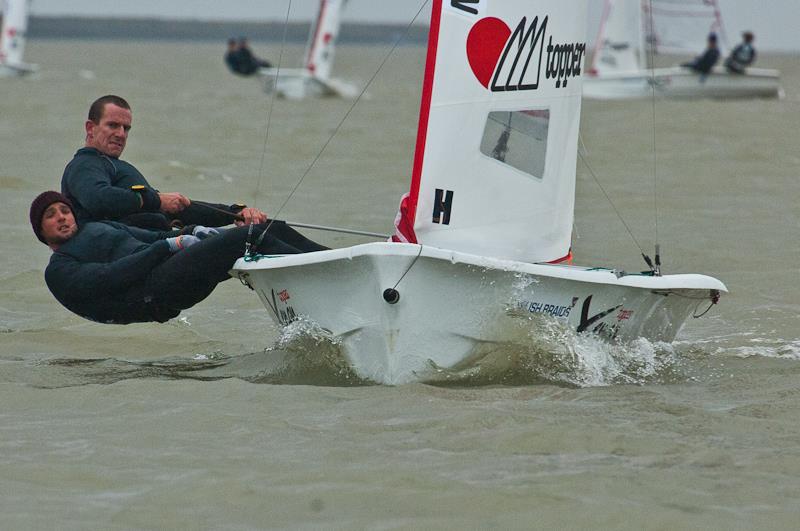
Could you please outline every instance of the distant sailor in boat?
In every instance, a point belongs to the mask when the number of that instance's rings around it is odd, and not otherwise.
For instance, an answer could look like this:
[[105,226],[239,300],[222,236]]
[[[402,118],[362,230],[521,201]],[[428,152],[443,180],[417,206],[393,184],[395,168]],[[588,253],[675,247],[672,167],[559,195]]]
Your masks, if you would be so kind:
[[255,56],[249,46],[247,38],[241,37],[238,41],[232,38],[228,40],[228,45],[225,57],[225,63],[232,72],[244,76],[249,76],[254,74],[261,68],[271,68],[271,63]]
[[730,73],[744,74],[746,67],[750,66],[754,63],[756,56],[756,52],[753,45],[754,34],[748,31],[743,33],[743,41],[733,49],[731,53],[725,61],[725,67]]
[[714,65],[716,64],[720,57],[720,52],[717,43],[717,35],[714,33],[710,33],[707,39],[707,47],[703,54],[700,55],[690,62],[682,64],[681,66],[688,67],[704,76],[710,73]]
[[198,224],[215,227],[228,225],[239,219],[238,224],[262,223],[267,220],[266,215],[258,209],[239,204],[232,205],[198,202],[194,203],[182,194],[175,192],[160,192],[151,186],[145,177],[131,164],[119,158],[125,148],[132,121],[132,111],[127,101],[116,95],[107,95],[96,100],[91,105],[85,125],[85,146],[78,150],[64,170],[61,183],[61,191],[72,203],[77,222],[112,220],[135,226],[159,230],[169,230],[172,226]]
[[258,224],[250,237],[248,226],[219,231],[205,226],[186,226],[180,231],[151,231],[110,221],[76,224],[72,201],[56,191],[47,191],[36,197],[30,206],[30,221],[37,238],[51,248],[53,253],[45,272],[47,286],[59,302],[69,310],[89,320],[112,324],[126,324],[136,322],[165,322],[206,298],[220,282],[231,278],[228,273],[237,259],[243,255],[247,238],[252,237],[256,252],[267,254],[294,254],[327,249],[306,238],[283,222],[272,222],[262,241],[258,242],[257,238],[268,226]]
[[238,73],[239,68],[238,51],[237,41],[233,38],[229,38],[227,41],[227,47],[226,52],[224,56],[224,62],[231,72]]

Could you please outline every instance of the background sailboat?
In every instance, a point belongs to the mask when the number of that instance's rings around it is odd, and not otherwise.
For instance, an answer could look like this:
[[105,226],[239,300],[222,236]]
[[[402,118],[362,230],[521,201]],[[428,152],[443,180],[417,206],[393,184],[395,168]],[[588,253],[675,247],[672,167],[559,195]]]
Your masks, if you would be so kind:
[[654,68],[651,60],[658,54],[695,55],[700,52],[707,33],[716,33],[720,38],[723,58],[727,52],[725,29],[717,0],[682,0],[678,2],[662,0],[606,0],[602,19],[588,76],[584,82],[584,97],[600,99],[648,98],[655,92],[658,96],[689,98],[696,97],[734,98],[781,97],[780,74],[776,69],[747,68],[744,74],[731,74],[722,66],[716,66],[709,75],[703,76],[684,67]]
[[38,66],[24,62],[23,57],[26,40],[29,0],[5,0],[2,9],[2,24],[0,28],[0,77],[17,76],[28,74],[36,71]]
[[433,0],[427,60],[410,194],[405,198],[399,225],[409,227],[402,238],[409,243],[374,243],[301,255],[272,257],[246,256],[235,264],[232,273],[254,290],[277,323],[287,324],[304,315],[339,343],[348,361],[361,377],[389,384],[436,378],[437,368],[466,369],[492,352],[521,339],[508,332],[524,330],[522,342],[554,323],[574,332],[592,332],[608,340],[629,340],[639,337],[671,342],[688,316],[701,305],[712,305],[726,287],[714,278],[695,274],[662,276],[657,269],[648,274],[627,274],[607,269],[564,265],[571,248],[587,4],[582,0],[481,0],[466,2]]
[[320,0],[320,5],[316,20],[311,28],[303,69],[291,69],[273,67],[260,69],[258,74],[265,78],[265,90],[287,98],[300,99],[308,95],[319,96],[355,97],[358,93],[357,87],[338,79],[332,77],[335,49],[341,23],[341,12],[348,0]]

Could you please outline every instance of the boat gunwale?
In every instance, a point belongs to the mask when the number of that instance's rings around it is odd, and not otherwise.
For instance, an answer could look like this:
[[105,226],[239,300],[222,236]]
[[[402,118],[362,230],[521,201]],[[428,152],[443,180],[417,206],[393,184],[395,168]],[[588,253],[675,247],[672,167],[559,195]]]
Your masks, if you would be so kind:
[[594,267],[563,264],[529,263],[470,254],[424,245],[405,243],[374,242],[343,248],[289,255],[260,255],[255,259],[240,257],[231,270],[232,276],[237,277],[239,272],[245,273],[267,269],[278,269],[344,260],[351,260],[362,257],[391,256],[414,258],[418,256],[482,268],[548,277],[565,280],[657,290],[715,290],[728,293],[727,287],[719,279],[701,274],[676,274],[659,276],[637,273],[628,273],[603,267]]

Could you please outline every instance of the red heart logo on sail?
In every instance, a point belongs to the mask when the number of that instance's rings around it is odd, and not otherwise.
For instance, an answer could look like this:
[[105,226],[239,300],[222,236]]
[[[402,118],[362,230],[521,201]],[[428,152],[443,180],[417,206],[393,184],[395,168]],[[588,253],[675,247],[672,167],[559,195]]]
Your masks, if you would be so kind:
[[502,53],[511,34],[510,28],[500,19],[493,17],[487,17],[477,22],[471,29],[467,38],[467,55],[470,66],[475,76],[484,87],[488,87]]

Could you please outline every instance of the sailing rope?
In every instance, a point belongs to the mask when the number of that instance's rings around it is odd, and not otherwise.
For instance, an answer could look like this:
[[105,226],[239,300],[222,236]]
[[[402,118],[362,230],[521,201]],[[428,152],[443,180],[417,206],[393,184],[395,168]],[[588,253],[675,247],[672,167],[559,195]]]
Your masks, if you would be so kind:
[[[273,89],[271,94],[265,127],[265,134],[258,172],[258,179],[256,189],[254,196],[254,206],[257,206],[258,199],[263,179],[264,167],[271,122],[277,90],[277,85],[280,74],[284,52],[286,44],[288,28],[288,23],[292,5],[292,0],[289,0],[285,17],[284,27],[275,76]],[[253,231],[253,223],[251,219],[245,246],[245,255],[250,254],[251,246],[251,239]]]
[[605,189],[599,180],[596,174],[582,152],[578,149],[578,154],[581,160],[589,171],[594,180],[604,195],[634,243],[643,255],[645,255],[644,251],[628,225]]
[[414,266],[421,255],[423,249],[423,245],[421,243],[419,246],[419,250],[417,254],[409,266],[403,274],[398,280],[395,284],[392,289],[395,290],[400,283],[404,278],[410,271]]
[[[262,241],[274,220],[277,218],[296,192],[306,177],[315,166],[333,139],[338,133],[342,126],[378,75],[401,42],[405,40],[411,28],[422,12],[430,0],[424,0],[418,10],[401,35],[396,39],[391,48],[385,55],[378,67],[337,125],[332,133],[308,166],[288,195],[276,212],[271,218],[269,223],[259,237],[255,245],[256,248]],[[265,140],[264,152],[266,149],[266,138]],[[288,12],[287,14],[287,25],[288,23]]]

